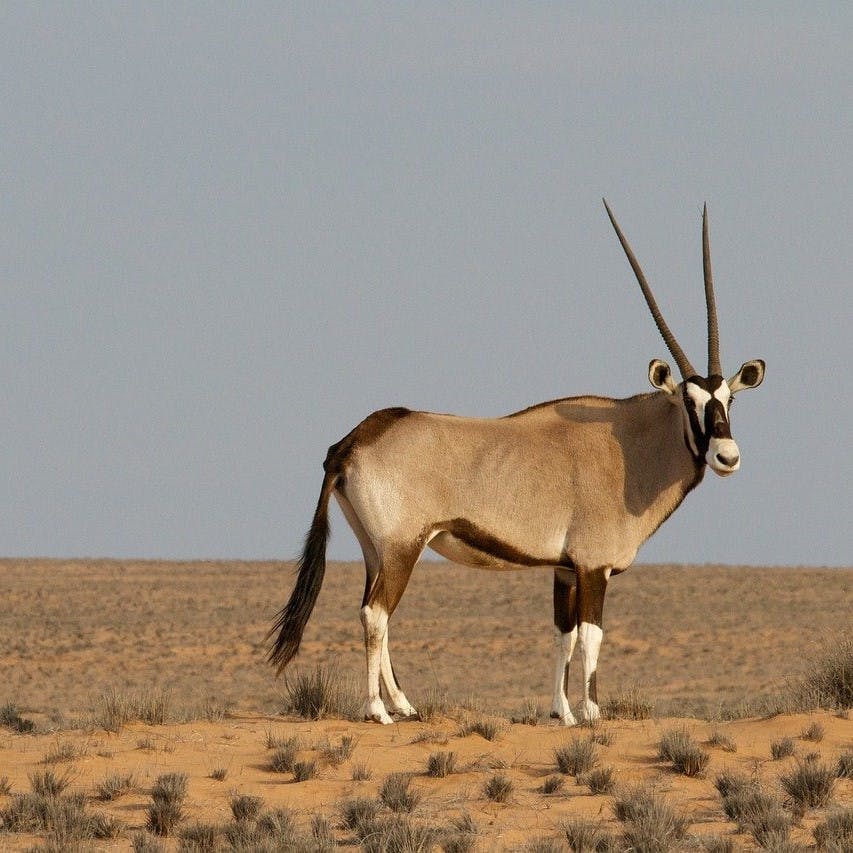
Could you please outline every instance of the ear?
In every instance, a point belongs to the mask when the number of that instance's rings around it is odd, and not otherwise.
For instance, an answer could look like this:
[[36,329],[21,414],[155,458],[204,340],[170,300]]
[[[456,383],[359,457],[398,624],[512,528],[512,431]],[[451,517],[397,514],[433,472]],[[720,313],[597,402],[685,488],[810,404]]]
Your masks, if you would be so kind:
[[653,387],[670,394],[676,394],[678,387],[672,376],[670,368],[666,363],[658,359],[654,359],[650,362],[649,369],[649,379]]
[[763,380],[765,372],[765,362],[760,359],[745,362],[737,373],[728,382],[730,390],[733,394],[741,390],[758,387]]

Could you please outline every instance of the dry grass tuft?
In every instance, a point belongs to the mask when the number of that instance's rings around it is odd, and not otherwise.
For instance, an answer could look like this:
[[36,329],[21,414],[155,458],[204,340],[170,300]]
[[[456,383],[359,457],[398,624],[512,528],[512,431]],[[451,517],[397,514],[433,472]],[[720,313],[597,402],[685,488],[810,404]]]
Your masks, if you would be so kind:
[[615,853],[617,846],[616,840],[603,826],[601,822],[585,818],[575,818],[562,824],[562,830],[571,850],[577,853]]
[[795,767],[791,772],[780,777],[780,782],[785,792],[789,795],[800,810],[807,808],[821,807],[828,803],[833,795],[836,775],[835,769],[828,764],[817,761],[798,761]]
[[342,736],[339,744],[335,745],[328,743],[323,743],[318,749],[320,756],[329,764],[336,767],[351,757],[357,744],[357,739],[352,735],[347,734]]
[[709,753],[702,749],[685,728],[678,728],[665,731],[659,743],[658,757],[662,760],[671,762],[675,769],[685,775],[691,777],[696,776],[703,772],[710,759]]
[[591,793],[595,795],[607,794],[611,794],[615,787],[615,779],[613,767],[601,767],[592,770],[584,776],[578,779],[578,782],[587,785],[590,789]]
[[135,784],[133,773],[114,773],[107,776],[99,783],[95,786],[95,795],[99,800],[108,801],[112,801],[127,793],[132,790]]
[[108,731],[119,732],[124,725],[133,722],[143,722],[149,725],[163,725],[169,720],[171,709],[171,695],[169,690],[154,688],[138,693],[124,692],[111,688],[100,695],[96,701],[93,713],[94,723]]
[[313,760],[297,761],[293,766],[294,781],[298,783],[305,782],[317,777],[318,773],[317,762]]
[[638,686],[634,685],[623,690],[615,696],[606,698],[600,708],[603,718],[607,720],[643,720],[651,718],[654,712],[654,702],[645,691]]
[[772,740],[770,746],[771,756],[773,760],[780,760],[793,755],[795,750],[795,744],[793,739],[789,737],[783,737],[778,739]]
[[181,829],[178,835],[178,853],[216,853],[219,847],[219,839],[220,829],[215,825],[202,822],[195,822]]
[[559,792],[564,788],[565,784],[564,776],[556,774],[546,777],[542,786],[542,793],[549,795]]
[[500,773],[496,773],[488,779],[483,788],[484,796],[491,801],[503,803],[508,801],[513,793],[514,787],[512,781],[506,776]]
[[13,703],[8,703],[0,708],[0,725],[20,733],[32,733],[35,729],[35,724],[32,720],[22,717]]
[[438,751],[431,754],[428,758],[427,762],[426,775],[435,778],[444,778],[454,773],[456,766],[456,756],[455,752]]
[[263,799],[258,796],[234,793],[230,798],[229,803],[232,815],[235,821],[254,821],[260,813],[263,806]]
[[814,827],[813,833],[819,849],[835,853],[849,853],[853,848],[853,807],[829,813],[826,818]]
[[733,740],[718,730],[714,730],[708,739],[707,744],[710,746],[718,748],[731,753],[737,752],[737,746]]
[[554,755],[557,766],[561,773],[576,777],[591,770],[598,763],[598,753],[595,745],[590,738],[580,738],[574,737],[565,745],[555,748]]
[[286,713],[293,713],[303,718],[315,720],[330,717],[354,721],[358,719],[361,706],[361,694],[351,678],[342,676],[335,666],[318,665],[308,672],[296,670],[292,677],[285,676],[285,694],[284,709]]
[[280,742],[280,744],[273,752],[269,759],[268,767],[271,771],[280,773],[287,772],[292,772],[296,762],[296,757],[300,748],[300,742],[298,737],[294,736]]
[[478,716],[466,718],[460,726],[459,737],[465,737],[471,734],[478,734],[486,740],[491,742],[497,739],[504,730],[506,726],[505,721],[491,717]]
[[421,800],[420,794],[411,788],[412,774],[403,772],[389,774],[381,785],[379,793],[379,798],[384,805],[395,813],[409,813],[413,811]]
[[812,660],[807,673],[794,687],[793,693],[795,705],[794,710],[807,710],[817,707],[833,708],[839,711],[853,707],[853,637],[849,634],[841,634],[828,641],[816,657]]
[[853,778],[853,750],[849,750],[840,754],[837,760],[836,767],[836,776],[839,778]]
[[172,772],[158,776],[152,788],[151,793],[152,802],[147,809],[147,828],[156,835],[167,836],[171,834],[176,826],[183,818],[183,804],[187,794],[188,774]]
[[668,803],[651,788],[639,786],[626,789],[614,797],[613,808],[616,818],[625,825],[623,832],[623,841],[629,850],[663,852],[676,849],[687,833],[689,821],[676,813]]
[[813,721],[800,733],[799,737],[803,740],[813,742],[818,742],[822,741],[825,735],[825,729],[823,725],[817,721]]

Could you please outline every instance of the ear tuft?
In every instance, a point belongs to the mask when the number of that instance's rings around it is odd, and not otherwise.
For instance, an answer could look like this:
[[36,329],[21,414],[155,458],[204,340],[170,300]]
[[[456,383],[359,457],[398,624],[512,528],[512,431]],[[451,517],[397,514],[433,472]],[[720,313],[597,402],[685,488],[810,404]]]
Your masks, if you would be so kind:
[[653,359],[649,365],[649,379],[652,386],[669,394],[674,394],[677,390],[677,385],[673,379],[669,365],[658,359]]

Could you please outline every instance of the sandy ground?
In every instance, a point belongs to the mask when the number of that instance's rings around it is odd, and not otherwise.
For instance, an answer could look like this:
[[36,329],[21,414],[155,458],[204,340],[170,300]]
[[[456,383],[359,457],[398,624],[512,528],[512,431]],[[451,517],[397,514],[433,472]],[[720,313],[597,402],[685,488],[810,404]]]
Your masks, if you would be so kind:
[[[130,850],[129,832],[143,827],[151,783],[159,774],[175,770],[189,773],[188,818],[223,823],[230,819],[229,799],[234,791],[262,796],[267,807],[287,805],[305,825],[317,811],[337,822],[340,801],[353,796],[374,796],[389,772],[410,771],[422,799],[416,819],[442,826],[461,811],[469,812],[479,829],[479,850],[518,850],[533,837],[554,835],[567,817],[590,815],[617,829],[608,796],[594,794],[571,778],[557,795],[542,794],[543,779],[556,771],[554,748],[589,731],[559,728],[543,717],[535,727],[505,721],[527,701],[549,709],[553,649],[549,576],[543,572],[495,574],[439,564],[420,564],[392,624],[391,648],[399,678],[416,705],[438,695],[503,716],[505,728],[494,742],[460,731],[461,712],[385,727],[342,720],[303,721],[281,716],[282,687],[263,660],[263,637],[289,590],[292,566],[283,563],[181,562],[0,561],[0,703],[12,702],[40,728],[34,736],[0,728],[0,777],[7,776],[13,793],[29,790],[28,776],[50,767],[71,772],[71,789],[92,797],[91,809],[116,815],[129,829],[122,839],[95,843],[93,849]],[[770,742],[787,735],[795,739],[797,757],[818,753],[827,763],[853,748],[853,721],[828,712],[728,720],[786,689],[786,679],[797,675],[823,639],[851,629],[853,570],[638,566],[611,581],[599,677],[603,699],[636,684],[657,704],[652,720],[604,722],[612,743],[599,746],[599,765],[613,767],[618,782],[652,782],[691,822],[691,835],[720,834],[734,838],[739,849],[756,848],[725,819],[713,781],[728,766],[759,775],[773,789],[797,759],[770,760]],[[300,667],[335,662],[343,679],[361,679],[363,653],[357,613],[364,574],[359,565],[330,564],[321,598],[305,637]],[[173,721],[161,726],[127,725],[114,734],[96,724],[100,693],[107,691],[168,690]],[[681,776],[656,757],[661,733],[683,725],[701,742],[717,731],[737,744],[735,753],[708,745],[712,762],[701,779]],[[269,768],[268,737],[298,736],[304,758],[318,761],[319,777],[300,783]],[[95,785],[111,773],[133,773],[134,789],[113,803],[94,801]],[[456,752],[459,772],[441,780],[425,776],[426,760],[437,750]],[[509,803],[493,803],[483,796],[483,785],[495,771],[508,776],[514,787]],[[322,759],[322,746],[348,735],[356,739],[354,755],[337,767]],[[826,810],[811,810],[794,829],[794,839],[813,845],[811,829]],[[32,836],[0,835],[0,850],[25,850],[38,841]],[[853,780],[839,779],[834,803],[853,806]],[[818,744],[798,738],[814,720],[824,726],[825,736]],[[43,764],[45,757],[66,743],[73,760],[57,765]],[[353,765],[369,767],[371,779],[353,782]],[[336,829],[339,843],[351,842],[352,834]],[[223,782],[209,776],[219,768],[227,771]],[[576,673],[570,699],[580,697]]]

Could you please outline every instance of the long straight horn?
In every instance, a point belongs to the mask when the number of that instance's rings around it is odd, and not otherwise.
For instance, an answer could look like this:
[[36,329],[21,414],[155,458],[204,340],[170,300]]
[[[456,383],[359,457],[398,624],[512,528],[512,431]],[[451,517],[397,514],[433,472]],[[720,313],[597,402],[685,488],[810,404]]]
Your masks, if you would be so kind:
[[606,210],[629,262],[634,272],[651,313],[659,331],[665,343],[677,364],[683,379],[687,379],[697,374],[664,320],[659,308],[637,260],[621,230],[607,202],[603,199]]
[[708,337],[708,376],[721,375],[718,322],[714,292],[709,243],[707,205],[704,205],[703,212],[702,239],[703,243],[703,266],[707,315]]

